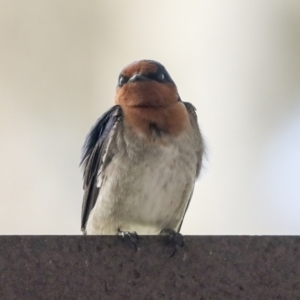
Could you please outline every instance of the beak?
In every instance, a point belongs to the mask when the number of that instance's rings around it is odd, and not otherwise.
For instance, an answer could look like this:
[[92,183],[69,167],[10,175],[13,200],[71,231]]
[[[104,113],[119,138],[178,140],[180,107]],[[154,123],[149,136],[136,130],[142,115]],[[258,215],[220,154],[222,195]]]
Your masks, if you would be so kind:
[[149,78],[141,74],[136,74],[134,75],[130,78],[128,82],[144,81],[150,80],[149,79]]

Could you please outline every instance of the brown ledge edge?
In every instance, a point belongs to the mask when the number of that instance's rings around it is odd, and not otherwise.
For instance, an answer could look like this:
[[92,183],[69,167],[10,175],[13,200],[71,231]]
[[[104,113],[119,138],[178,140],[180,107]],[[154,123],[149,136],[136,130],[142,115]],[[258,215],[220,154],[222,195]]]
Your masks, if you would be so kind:
[[185,236],[186,245],[177,252],[174,257],[169,258],[170,249],[163,244],[161,236],[140,236],[140,249],[135,253],[133,246],[125,244],[116,236],[0,236],[0,299],[157,299],[300,299],[300,237],[294,236]]

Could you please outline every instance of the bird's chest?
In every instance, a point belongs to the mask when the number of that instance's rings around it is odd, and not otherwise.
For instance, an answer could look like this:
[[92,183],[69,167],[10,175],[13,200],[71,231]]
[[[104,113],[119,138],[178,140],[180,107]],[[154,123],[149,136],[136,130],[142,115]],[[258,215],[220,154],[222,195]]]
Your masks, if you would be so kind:
[[121,149],[126,149],[126,151],[119,151],[115,161],[116,165],[122,166],[119,171],[130,180],[134,183],[135,192],[141,190],[148,196],[152,194],[156,191],[162,193],[167,190],[169,186],[176,190],[176,183],[180,185],[182,180],[191,174],[194,180],[195,174],[196,156],[189,135],[185,134],[178,137],[170,137],[163,134],[159,137],[153,133],[153,140],[151,141],[143,135],[132,135],[126,132],[122,137],[122,142]]
[[[188,143],[184,144],[185,140],[176,140],[148,145],[138,138],[132,139],[127,136],[128,140],[123,135],[120,142],[122,150],[115,156],[105,172],[106,179],[101,192],[102,203],[110,201],[110,211],[114,218],[121,221],[120,226],[123,230],[132,230],[131,225],[138,231],[148,234],[157,234],[156,230],[165,226],[176,227],[180,221],[193,188],[196,169],[195,155]],[[137,226],[141,226],[141,230],[137,230]],[[123,224],[121,220],[126,220]]]

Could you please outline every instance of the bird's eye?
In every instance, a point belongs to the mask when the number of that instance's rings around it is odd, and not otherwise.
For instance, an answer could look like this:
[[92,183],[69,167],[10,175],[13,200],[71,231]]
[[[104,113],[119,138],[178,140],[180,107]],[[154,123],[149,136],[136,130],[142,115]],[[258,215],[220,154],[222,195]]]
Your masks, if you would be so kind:
[[165,75],[163,73],[159,73],[161,74],[158,74],[158,80],[163,81],[165,79]]
[[122,75],[120,75],[118,84],[119,86],[123,86],[126,82],[127,81],[125,77]]

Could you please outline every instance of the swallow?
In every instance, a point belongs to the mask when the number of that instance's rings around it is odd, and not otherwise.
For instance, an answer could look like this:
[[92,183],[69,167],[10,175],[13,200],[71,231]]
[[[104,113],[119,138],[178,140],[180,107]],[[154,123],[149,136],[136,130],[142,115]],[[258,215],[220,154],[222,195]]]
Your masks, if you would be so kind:
[[81,162],[83,169],[84,195],[83,199],[81,228],[84,234],[93,235],[114,235],[123,234],[151,235],[166,234],[178,238],[181,227],[193,193],[195,182],[201,169],[204,146],[203,139],[198,125],[196,111],[192,104],[182,101],[178,93],[176,85],[163,65],[153,60],[143,60],[133,62],[124,68],[119,75],[115,98],[115,105],[102,115],[91,129],[84,143]]

